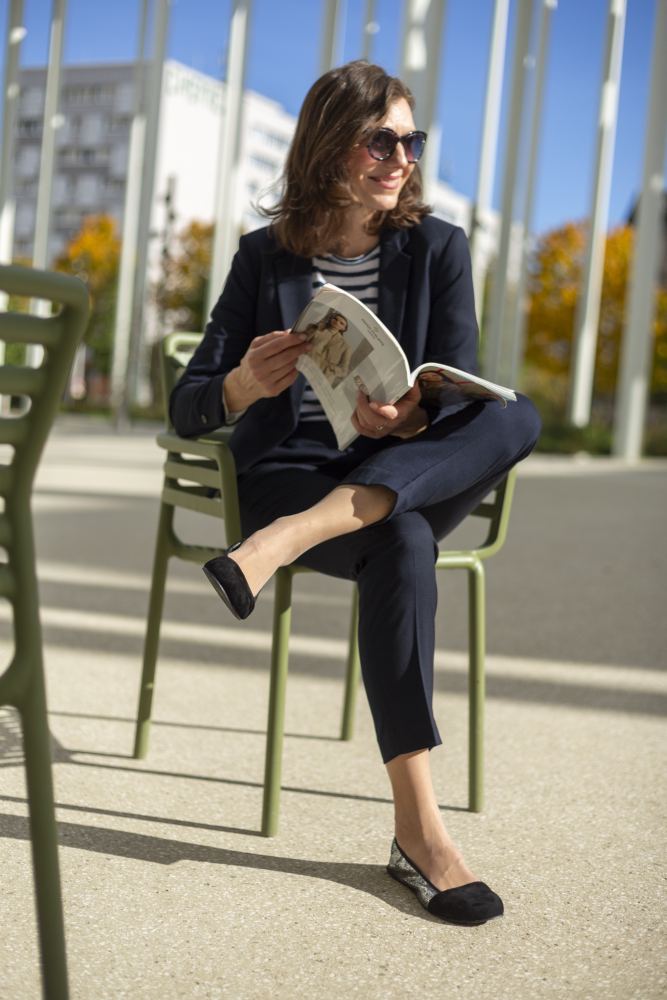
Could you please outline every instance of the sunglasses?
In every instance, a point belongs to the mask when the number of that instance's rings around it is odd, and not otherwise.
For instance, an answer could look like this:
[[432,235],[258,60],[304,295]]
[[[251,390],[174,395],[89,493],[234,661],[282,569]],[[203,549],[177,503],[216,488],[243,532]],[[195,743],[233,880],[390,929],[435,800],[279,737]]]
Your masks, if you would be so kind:
[[366,147],[371,157],[379,161],[384,161],[392,156],[398,143],[401,142],[404,148],[407,161],[415,164],[422,156],[428,134],[422,131],[412,131],[400,137],[393,129],[382,127],[372,133]]

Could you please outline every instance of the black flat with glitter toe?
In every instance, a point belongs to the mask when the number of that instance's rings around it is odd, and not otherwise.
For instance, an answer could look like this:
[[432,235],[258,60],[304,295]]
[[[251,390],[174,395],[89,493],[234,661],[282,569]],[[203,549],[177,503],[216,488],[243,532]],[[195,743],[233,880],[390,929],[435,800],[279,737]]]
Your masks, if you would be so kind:
[[412,889],[422,905],[432,914],[447,922],[464,926],[476,926],[503,914],[504,908],[501,898],[483,882],[477,881],[447,890],[439,890],[423,874],[403,851],[394,837],[387,871],[390,876]]

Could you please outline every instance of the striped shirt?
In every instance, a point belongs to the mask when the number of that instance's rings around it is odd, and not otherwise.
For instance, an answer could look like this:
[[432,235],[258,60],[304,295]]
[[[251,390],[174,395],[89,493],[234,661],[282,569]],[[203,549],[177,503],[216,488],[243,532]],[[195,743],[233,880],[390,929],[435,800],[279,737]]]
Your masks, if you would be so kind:
[[[321,257],[315,256],[312,260],[312,287],[314,293],[326,283],[330,283],[350,292],[377,314],[380,253],[379,245],[369,252],[354,258],[344,258],[333,255]],[[299,414],[299,422],[328,421],[313,389],[306,383]]]

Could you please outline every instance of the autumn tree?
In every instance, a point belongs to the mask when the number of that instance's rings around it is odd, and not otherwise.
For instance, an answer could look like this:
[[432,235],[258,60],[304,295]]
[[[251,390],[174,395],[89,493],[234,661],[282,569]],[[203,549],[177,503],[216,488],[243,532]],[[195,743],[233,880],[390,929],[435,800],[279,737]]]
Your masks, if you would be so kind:
[[78,276],[87,285],[91,298],[91,314],[84,338],[91,351],[91,367],[100,374],[108,375],[110,371],[113,346],[114,318],[120,253],[120,240],[117,233],[115,220],[109,215],[102,214],[86,217],[79,231],[70,241],[55,262],[55,269]]
[[[569,223],[542,236],[534,255],[529,279],[526,359],[533,386],[537,385],[551,402],[562,407],[567,399],[571,374],[573,340],[577,306],[582,290],[582,279],[587,233],[585,225]],[[606,243],[595,371],[594,394],[599,404],[609,411],[617,383],[621,343],[626,315],[628,285],[634,241],[634,229],[622,225],[609,233]],[[654,322],[654,347],[650,390],[655,398],[667,395],[667,289],[658,289]]]
[[212,253],[213,225],[195,220],[189,223],[177,236],[172,247],[163,257],[162,276],[155,289],[155,299],[163,318],[162,329],[203,331],[206,320],[205,313],[208,283]]

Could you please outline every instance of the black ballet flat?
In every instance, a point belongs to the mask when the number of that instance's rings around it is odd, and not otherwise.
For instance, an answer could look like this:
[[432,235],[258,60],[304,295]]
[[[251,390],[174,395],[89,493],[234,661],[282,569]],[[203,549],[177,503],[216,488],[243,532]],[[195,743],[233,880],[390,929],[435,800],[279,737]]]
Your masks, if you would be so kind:
[[483,882],[477,881],[458,887],[442,891],[432,884],[402,850],[394,837],[391,849],[390,861],[387,867],[388,874],[413,890],[420,902],[430,913],[446,922],[466,926],[476,926],[503,914],[504,908],[501,898]]
[[212,558],[203,565],[203,571],[222,600],[236,618],[242,620],[248,617],[255,607],[255,598],[241,569],[238,564],[229,558],[227,553],[231,552],[240,547],[241,541],[226,550],[225,554]]

